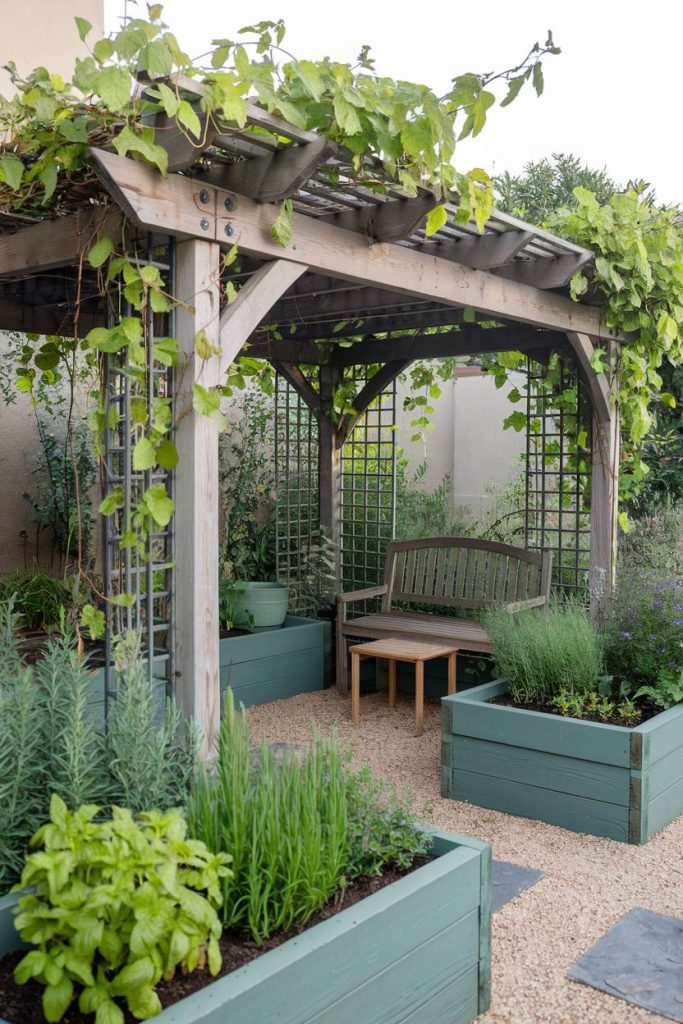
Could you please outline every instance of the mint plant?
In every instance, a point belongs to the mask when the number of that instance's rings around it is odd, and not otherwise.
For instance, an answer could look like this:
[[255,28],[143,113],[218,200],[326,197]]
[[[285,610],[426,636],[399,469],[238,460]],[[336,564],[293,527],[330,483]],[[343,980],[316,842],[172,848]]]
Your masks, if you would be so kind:
[[15,925],[23,941],[35,947],[16,966],[14,978],[21,985],[34,978],[45,986],[42,1003],[46,1022],[60,1022],[76,998],[81,1013],[95,1013],[95,1024],[124,1024],[123,1003],[137,1020],[146,1020],[162,1010],[155,987],[161,979],[170,980],[178,967],[187,973],[207,964],[213,976],[220,970],[220,923],[215,909],[220,905],[222,880],[230,876],[229,855],[211,853],[201,841],[186,838],[186,823],[177,811],[143,813],[137,822],[128,810],[114,807],[111,820],[95,821],[100,808],[89,804],[72,813],[56,793],[50,801],[50,821],[39,829],[31,843],[39,849],[27,858],[20,885],[36,889],[21,898]]

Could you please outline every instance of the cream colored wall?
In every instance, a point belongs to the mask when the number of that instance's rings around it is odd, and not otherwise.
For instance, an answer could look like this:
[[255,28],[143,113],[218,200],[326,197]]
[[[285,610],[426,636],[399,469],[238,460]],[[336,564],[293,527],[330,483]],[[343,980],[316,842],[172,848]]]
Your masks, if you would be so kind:
[[521,389],[522,379],[503,389],[497,390],[492,379],[477,373],[450,380],[443,388],[442,395],[434,404],[434,413],[431,418],[435,429],[426,435],[424,443],[411,441],[412,429],[409,422],[416,414],[402,411],[404,391],[398,394],[398,440],[409,460],[408,473],[412,471],[426,458],[428,468],[423,484],[430,489],[439,484],[447,473],[451,477],[453,509],[467,509],[476,517],[490,501],[487,491],[490,486],[501,487],[517,478],[522,470],[520,458],[525,446],[525,434],[503,429],[503,421],[515,408],[507,398],[510,387],[516,383]]
[[[87,56],[87,50],[80,41],[74,20],[76,16],[84,18],[93,25],[92,38],[97,41],[103,34],[103,0],[0,0],[0,12],[2,27],[0,34],[0,67],[13,60],[20,73],[24,74],[41,65],[65,78],[70,77],[76,56]],[[0,70],[0,93],[6,96],[9,83],[8,74]]]
[[[37,66],[43,65],[66,78],[70,76],[76,56],[85,56],[87,51],[79,39],[74,21],[75,16],[83,17],[93,24],[93,39],[99,39],[103,33],[103,0],[0,0],[2,27],[0,34],[0,66],[12,60],[20,72],[25,74]],[[0,396],[0,572],[31,565],[36,556],[35,529],[30,506],[22,494],[36,490],[32,474],[39,446],[35,415],[29,399],[17,393],[16,402],[8,407]],[[0,71],[0,94],[7,96],[10,86],[6,72]],[[6,344],[0,335],[0,359],[6,359]],[[41,562],[49,555],[49,547],[46,543]],[[28,538],[25,546],[21,538],[21,531],[26,531]]]

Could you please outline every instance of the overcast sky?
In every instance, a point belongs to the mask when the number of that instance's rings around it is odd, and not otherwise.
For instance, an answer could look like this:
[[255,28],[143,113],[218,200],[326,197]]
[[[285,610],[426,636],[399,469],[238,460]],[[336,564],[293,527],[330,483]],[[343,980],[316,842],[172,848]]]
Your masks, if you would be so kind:
[[[529,0],[456,3],[439,0],[388,3],[383,0],[344,0],[335,4],[322,0],[250,0],[245,5],[206,0],[166,0],[163,15],[185,49],[194,56],[207,50],[213,37],[232,37],[248,21],[284,18],[288,28],[285,46],[299,57],[318,58],[327,55],[342,61],[354,60],[364,42],[372,47],[380,74],[422,82],[444,93],[452,77],[461,72],[499,70],[516,64],[536,40],[544,41],[549,27],[563,53],[545,60],[545,91],[539,100],[530,90],[507,109],[494,110],[480,138],[462,143],[455,161],[461,170],[480,165],[491,173],[521,170],[525,163],[560,151],[573,153],[594,168],[605,168],[619,184],[637,176],[653,184],[661,201],[683,202],[683,148],[680,113],[680,49],[683,36],[683,4],[678,0],[653,0],[637,7],[618,0]],[[124,10],[124,0],[104,0],[107,29],[114,29]],[[128,0],[129,13],[146,8]]]

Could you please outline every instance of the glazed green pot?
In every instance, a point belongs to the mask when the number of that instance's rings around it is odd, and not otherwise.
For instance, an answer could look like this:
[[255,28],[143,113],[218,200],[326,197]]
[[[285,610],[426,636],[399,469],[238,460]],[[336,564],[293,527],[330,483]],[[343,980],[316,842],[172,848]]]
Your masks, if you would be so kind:
[[255,630],[281,627],[284,621],[287,613],[289,595],[288,588],[283,584],[275,582],[249,582],[243,592],[236,594],[234,600],[235,625],[240,627]]

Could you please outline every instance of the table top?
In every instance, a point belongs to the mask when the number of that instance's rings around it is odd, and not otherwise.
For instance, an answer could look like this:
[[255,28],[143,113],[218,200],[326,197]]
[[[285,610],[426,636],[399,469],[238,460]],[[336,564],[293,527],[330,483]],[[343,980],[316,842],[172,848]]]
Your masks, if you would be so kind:
[[354,645],[350,646],[350,651],[361,655],[379,658],[386,658],[411,662],[424,661],[439,657],[444,657],[457,652],[458,648],[451,644],[413,641],[397,638],[387,638]]

